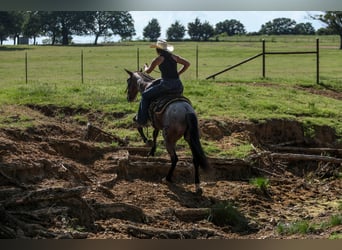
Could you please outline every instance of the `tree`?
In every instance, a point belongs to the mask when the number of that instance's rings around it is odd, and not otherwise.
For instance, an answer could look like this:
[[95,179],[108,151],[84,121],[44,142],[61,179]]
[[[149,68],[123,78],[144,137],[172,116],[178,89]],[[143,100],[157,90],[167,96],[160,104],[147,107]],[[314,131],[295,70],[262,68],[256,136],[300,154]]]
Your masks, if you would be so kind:
[[98,39],[101,36],[106,36],[110,35],[109,31],[111,20],[112,22],[113,17],[111,12],[100,11],[96,11],[92,13],[91,17],[92,21],[87,24],[87,27],[90,33],[95,35],[95,39],[94,44],[97,45]]
[[292,34],[296,23],[295,21],[288,18],[275,18],[277,19],[273,19],[273,21],[270,21],[265,24],[262,25],[260,32],[262,34],[273,35],[288,34]]
[[23,35],[24,35],[29,38],[33,38],[34,40],[34,44],[36,44],[36,37],[37,37],[41,34],[42,30],[42,26],[40,13],[37,11],[33,11],[35,12],[28,12],[28,14],[24,23],[23,28]]
[[52,36],[52,44],[54,44],[58,38],[61,38],[62,45],[68,45],[72,39],[72,35],[81,35],[87,33],[87,25],[90,21],[92,17],[90,12],[73,11],[55,11],[51,12],[46,12],[42,13],[42,17],[43,31],[48,35]]
[[130,13],[126,11],[118,11],[114,13],[113,12],[114,16],[113,22],[111,22],[111,27],[110,27],[114,35],[119,35],[123,41],[124,40],[130,39],[136,34],[135,32],[134,25],[134,21]]
[[188,33],[191,39],[192,40],[199,41],[203,40],[205,41],[207,40],[214,35],[214,28],[206,21],[203,23],[202,24],[198,17],[197,17],[193,23],[188,23]]
[[167,40],[174,41],[178,41],[182,40],[185,35],[185,31],[186,31],[185,27],[178,21],[175,22],[175,23],[170,26],[167,30]]
[[42,29],[43,34],[48,36],[51,37],[51,43],[53,46],[61,35],[60,26],[59,28],[58,19],[58,12],[41,12],[40,15],[41,15]]
[[201,26],[202,26],[201,22],[199,18],[196,18],[194,22],[192,23],[188,23],[188,33],[191,39],[191,40],[200,41],[201,39],[201,33],[202,35]]
[[0,11],[0,43],[2,46],[4,39],[5,41],[10,34],[10,32],[11,20],[9,12],[4,11]]
[[202,40],[206,41],[209,40],[210,37],[214,36],[215,32],[213,26],[207,21],[205,21],[202,25],[201,30],[202,28]]
[[10,21],[9,25],[10,36],[14,37],[13,38],[13,43],[14,45],[19,42],[19,37],[22,32],[22,29],[24,21],[24,16],[22,11],[11,11],[10,13],[9,11],[10,17]]
[[294,34],[307,35],[311,35],[315,34],[315,30],[311,23],[307,22],[308,23],[300,23],[295,25],[293,32]]
[[234,19],[230,20],[226,20],[222,22],[217,23],[215,27],[215,33],[218,34],[226,33],[229,36],[239,35],[246,34],[246,31],[244,25],[240,22]]
[[135,33],[132,16],[126,11],[96,11],[89,13],[89,18],[85,19],[86,24],[85,25],[90,34],[95,34],[95,39],[94,44],[96,45],[100,36],[105,36],[120,35],[122,39],[131,38]]
[[161,33],[161,28],[157,19],[153,18],[143,30],[143,35],[145,38],[149,38],[150,41],[155,41],[160,37]]
[[318,15],[315,17],[314,18],[323,22],[323,23],[327,24],[327,29],[332,31],[340,36],[340,49],[342,49],[342,11],[326,11],[324,14]]

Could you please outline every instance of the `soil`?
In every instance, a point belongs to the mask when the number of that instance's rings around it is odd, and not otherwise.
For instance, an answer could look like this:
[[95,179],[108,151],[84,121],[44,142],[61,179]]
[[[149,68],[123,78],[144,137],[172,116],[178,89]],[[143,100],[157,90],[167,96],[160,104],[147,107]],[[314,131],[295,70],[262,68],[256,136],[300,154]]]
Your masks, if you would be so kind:
[[[247,159],[208,158],[212,171],[201,173],[202,195],[195,192],[192,162],[187,148],[178,148],[179,161],[171,184],[162,181],[169,168],[170,162],[167,154],[147,158],[149,147],[142,145],[138,147],[130,146],[129,140],[123,140],[100,129],[100,121],[105,115],[117,120],[126,114],[109,114],[48,106],[27,105],[23,106],[10,106],[0,109],[2,115],[10,114],[7,120],[8,124],[25,119],[33,123],[29,128],[23,129],[9,127],[0,129],[0,238],[31,238],[146,239],[181,238],[204,239],[233,239],[328,238],[342,233],[341,224],[312,229],[305,233],[282,233],[280,229],[299,221],[305,221],[313,225],[328,223],[333,216],[341,215],[341,195],[342,191],[341,172],[341,146],[333,129],[326,127],[316,127],[314,138],[305,138],[301,124],[295,121],[271,120],[259,124],[239,121],[215,120],[200,120],[202,138],[218,142],[223,150],[233,147],[240,141],[248,141],[256,148]],[[268,186],[261,188],[250,183],[250,179],[261,176],[269,180]],[[297,158],[299,150],[312,157],[318,151],[317,157],[304,160]],[[88,125],[75,119],[81,112],[93,125]],[[233,212],[234,216],[228,216],[228,206]]]

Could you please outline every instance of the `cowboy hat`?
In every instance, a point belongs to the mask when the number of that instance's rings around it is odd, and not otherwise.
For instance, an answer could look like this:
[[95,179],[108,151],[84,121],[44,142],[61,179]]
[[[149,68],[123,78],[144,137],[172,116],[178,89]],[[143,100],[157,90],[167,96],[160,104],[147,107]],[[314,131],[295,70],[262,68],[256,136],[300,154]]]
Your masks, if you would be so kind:
[[161,49],[166,51],[171,52],[174,50],[174,47],[166,42],[165,40],[159,40],[155,43],[157,44],[153,44],[149,46],[152,48],[156,48]]

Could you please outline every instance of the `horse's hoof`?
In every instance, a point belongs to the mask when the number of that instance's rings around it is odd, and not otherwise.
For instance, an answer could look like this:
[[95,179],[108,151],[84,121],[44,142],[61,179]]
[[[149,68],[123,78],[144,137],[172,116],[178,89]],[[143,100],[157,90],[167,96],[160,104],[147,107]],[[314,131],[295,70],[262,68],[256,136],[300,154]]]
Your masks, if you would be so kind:
[[166,177],[165,177],[163,178],[162,179],[162,183],[163,183],[168,185],[172,183],[169,179],[168,181]]
[[198,188],[198,190],[197,188],[195,194],[199,196],[200,196],[204,193],[203,192],[202,188]]
[[153,145],[154,144],[152,140],[147,140],[145,143],[146,146],[152,147]]
[[195,187],[196,193],[195,191],[196,195],[202,195],[203,191],[199,184],[196,184]]

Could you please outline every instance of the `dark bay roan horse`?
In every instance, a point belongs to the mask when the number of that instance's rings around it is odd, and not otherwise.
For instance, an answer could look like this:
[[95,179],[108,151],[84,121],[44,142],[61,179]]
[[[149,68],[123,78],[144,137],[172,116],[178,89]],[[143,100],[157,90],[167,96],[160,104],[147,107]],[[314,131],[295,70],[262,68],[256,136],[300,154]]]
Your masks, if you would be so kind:
[[[166,177],[167,182],[171,182],[172,176],[177,163],[178,159],[175,149],[177,141],[183,136],[188,143],[192,152],[195,171],[195,179],[196,193],[203,193],[200,187],[199,172],[199,166],[204,170],[210,169],[207,160],[207,159],[200,143],[197,117],[193,108],[188,101],[178,99],[175,101],[170,103],[163,110],[163,112],[157,113],[153,113],[153,117],[150,119],[154,121],[152,124],[154,128],[153,135],[153,144],[149,155],[154,155],[156,148],[156,142],[159,131],[162,130],[163,137],[165,142],[165,146],[171,158],[171,167]],[[138,92],[142,93],[147,88],[151,85],[154,79],[150,76],[139,71],[133,72],[125,69],[129,76],[127,80],[127,99],[130,103],[136,99]],[[144,141],[147,142],[147,139],[143,132],[142,126],[137,128]]]

